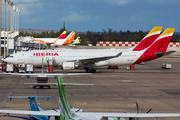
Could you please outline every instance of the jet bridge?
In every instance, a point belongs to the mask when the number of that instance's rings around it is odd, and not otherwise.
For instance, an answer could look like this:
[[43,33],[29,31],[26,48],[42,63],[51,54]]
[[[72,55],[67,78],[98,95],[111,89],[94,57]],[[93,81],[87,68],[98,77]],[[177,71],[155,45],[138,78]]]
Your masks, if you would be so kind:
[[46,44],[41,43],[37,43],[33,42],[33,37],[19,37],[15,43],[15,47],[16,49],[14,50],[19,51],[26,50],[26,51],[30,49],[46,49]]

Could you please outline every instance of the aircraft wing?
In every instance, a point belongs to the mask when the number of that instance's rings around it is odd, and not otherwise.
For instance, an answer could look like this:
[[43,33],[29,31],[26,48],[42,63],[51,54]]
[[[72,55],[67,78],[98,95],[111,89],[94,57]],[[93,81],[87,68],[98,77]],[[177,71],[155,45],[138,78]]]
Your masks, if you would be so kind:
[[86,116],[93,116],[97,118],[95,119],[102,120],[100,119],[115,118],[156,118],[163,117],[161,118],[168,117],[180,117],[180,113],[104,113],[88,112],[77,112],[76,114],[80,116],[82,115],[83,117],[83,115]]
[[107,60],[113,58],[115,58],[121,56],[122,52],[118,53],[117,55],[113,56],[107,56],[101,57],[89,58],[85,59],[73,60],[72,60],[66,62],[76,62],[89,63],[94,63],[100,61]]
[[69,76],[74,75],[88,75],[92,73],[60,73],[62,74],[58,73],[60,74],[56,73],[57,74],[51,73],[53,74],[49,73],[42,73],[44,74],[40,73],[27,73],[29,74],[23,73],[0,73],[0,75],[16,75],[28,77],[58,77],[62,76],[60,77],[65,76],[71,75]]
[[50,116],[60,116],[60,113],[55,111],[50,110],[52,111],[31,111],[17,110],[0,110],[0,113],[11,114],[16,114],[29,115],[37,115]]
[[104,118],[113,117],[117,117],[130,118],[128,117],[135,118],[150,118],[154,117],[152,118],[161,117],[179,117],[180,115],[180,113],[106,113],[101,117]]
[[[81,113],[76,113],[76,114],[81,116],[81,114],[82,114],[86,115],[91,116],[91,115],[99,119],[112,118],[116,118],[120,117],[125,118],[150,118],[167,117],[180,117],[180,113],[147,113],[149,114],[145,113],[103,113],[87,112],[79,112]],[[28,116],[35,115],[52,116],[60,116],[60,113],[55,111],[32,111],[16,110],[0,110],[0,113],[9,114],[7,115],[12,114],[17,114],[30,115]]]

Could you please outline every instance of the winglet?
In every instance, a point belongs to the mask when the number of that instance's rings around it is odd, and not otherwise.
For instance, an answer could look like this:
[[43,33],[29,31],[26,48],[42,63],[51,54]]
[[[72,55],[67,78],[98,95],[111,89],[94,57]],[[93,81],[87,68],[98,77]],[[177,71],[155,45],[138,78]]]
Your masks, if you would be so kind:
[[121,52],[117,54],[116,57],[117,57],[121,56],[122,52]]

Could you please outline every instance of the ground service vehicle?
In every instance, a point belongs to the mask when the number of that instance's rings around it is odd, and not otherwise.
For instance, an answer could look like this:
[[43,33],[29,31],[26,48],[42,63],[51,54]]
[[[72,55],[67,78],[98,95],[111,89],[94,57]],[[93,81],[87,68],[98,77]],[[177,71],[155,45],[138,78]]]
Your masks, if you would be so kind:
[[34,68],[33,64],[27,64],[26,67],[26,73],[33,73],[34,72]]
[[14,71],[14,65],[12,64],[6,64],[6,72],[10,72],[13,73]]
[[18,72],[21,73],[25,73],[26,71],[25,72],[26,68],[24,63],[19,63],[18,66]]

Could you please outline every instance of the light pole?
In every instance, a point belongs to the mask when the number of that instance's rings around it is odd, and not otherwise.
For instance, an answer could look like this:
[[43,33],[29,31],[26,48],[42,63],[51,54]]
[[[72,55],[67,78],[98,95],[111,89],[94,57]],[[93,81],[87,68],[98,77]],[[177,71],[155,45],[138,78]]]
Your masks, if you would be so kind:
[[9,53],[9,9],[10,1],[9,0],[7,1],[8,5],[8,7],[7,10],[8,8],[7,15],[7,56]]
[[4,0],[4,58],[6,58],[5,44],[5,42],[6,38],[5,40],[6,34],[6,1],[8,0]]
[[12,26],[13,28],[12,23],[12,14],[13,10],[12,12],[13,4],[13,2],[9,3],[11,4],[11,24],[10,22],[11,26],[11,40],[12,38]]
[[2,4],[2,0],[0,0],[0,57],[1,55],[1,14]]
[[19,8],[17,10],[18,15],[17,13],[17,30],[19,33],[19,16],[20,12],[21,12]]

